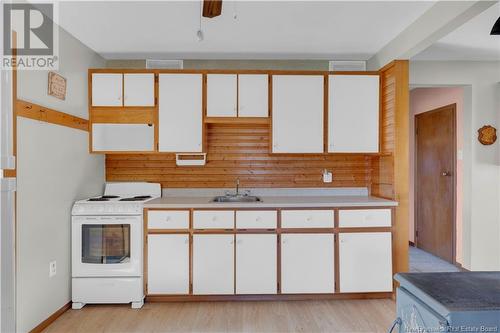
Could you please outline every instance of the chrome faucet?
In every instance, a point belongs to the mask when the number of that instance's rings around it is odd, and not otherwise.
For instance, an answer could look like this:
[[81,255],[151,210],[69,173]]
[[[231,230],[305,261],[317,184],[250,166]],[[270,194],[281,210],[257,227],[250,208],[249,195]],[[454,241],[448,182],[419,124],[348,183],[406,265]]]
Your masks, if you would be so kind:
[[240,195],[239,194],[239,189],[240,181],[238,177],[236,180],[236,196]]

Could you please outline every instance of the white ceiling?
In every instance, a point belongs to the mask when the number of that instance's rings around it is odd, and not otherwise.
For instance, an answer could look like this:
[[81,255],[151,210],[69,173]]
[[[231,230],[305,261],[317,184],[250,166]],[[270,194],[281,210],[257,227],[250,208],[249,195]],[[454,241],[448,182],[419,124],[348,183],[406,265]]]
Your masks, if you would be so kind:
[[[331,1],[240,1],[234,2],[223,0],[223,14],[215,19],[202,19],[203,41],[199,42],[196,36],[199,24],[200,1],[114,2],[61,2],[59,9],[59,23],[65,29],[104,57],[117,59],[168,58],[192,59],[196,58],[243,59],[330,59],[367,60],[434,4],[429,1],[371,1],[367,2],[351,1],[347,2]],[[236,12],[237,18],[232,18]]]
[[500,36],[491,36],[490,32],[495,22],[500,16],[500,2],[491,7],[470,20],[413,58],[411,60],[475,60],[479,61],[494,60],[500,60]]

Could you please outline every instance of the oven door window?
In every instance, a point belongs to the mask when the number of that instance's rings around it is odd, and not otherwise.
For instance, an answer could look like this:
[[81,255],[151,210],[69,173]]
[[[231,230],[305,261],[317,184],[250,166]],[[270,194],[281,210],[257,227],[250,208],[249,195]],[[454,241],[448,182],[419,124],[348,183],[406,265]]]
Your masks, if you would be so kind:
[[82,224],[82,263],[103,264],[117,264],[130,262],[130,224],[101,224],[97,225],[93,224]]

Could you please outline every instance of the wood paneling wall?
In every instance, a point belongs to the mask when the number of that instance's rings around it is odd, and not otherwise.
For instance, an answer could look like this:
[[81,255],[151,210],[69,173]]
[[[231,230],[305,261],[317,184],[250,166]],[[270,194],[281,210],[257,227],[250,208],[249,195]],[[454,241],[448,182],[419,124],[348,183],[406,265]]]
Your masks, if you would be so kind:
[[372,157],[372,195],[389,198],[398,201],[398,206],[395,211],[393,242],[394,259],[393,264],[393,273],[408,272],[408,255],[409,233],[408,227],[409,219],[408,193],[409,189],[409,67],[408,60],[397,60],[381,69],[381,121],[382,125],[381,134],[381,151],[384,155]]
[[[319,154],[295,155],[272,155],[268,153],[270,136],[270,127],[265,124],[208,124],[206,129],[207,141],[207,164],[202,167],[176,167],[174,154],[107,154],[106,159],[106,177],[108,181],[141,181],[160,182],[162,187],[183,188],[210,187],[208,188],[234,187],[236,178],[240,178],[241,187],[335,187],[370,186],[372,171],[372,157],[368,155],[323,155]],[[333,183],[322,183],[322,173],[325,168],[333,172]]]

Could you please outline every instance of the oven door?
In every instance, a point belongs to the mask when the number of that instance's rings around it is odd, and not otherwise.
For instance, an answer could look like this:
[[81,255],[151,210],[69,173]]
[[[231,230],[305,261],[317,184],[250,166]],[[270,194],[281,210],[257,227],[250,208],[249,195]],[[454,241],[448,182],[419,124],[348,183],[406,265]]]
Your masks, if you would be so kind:
[[108,216],[104,217],[82,216],[74,216],[72,223],[72,277],[104,277],[125,276],[129,277],[136,276],[142,276],[142,216]]

